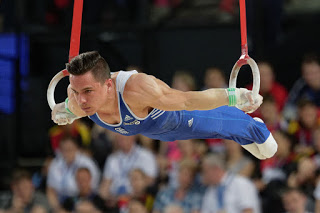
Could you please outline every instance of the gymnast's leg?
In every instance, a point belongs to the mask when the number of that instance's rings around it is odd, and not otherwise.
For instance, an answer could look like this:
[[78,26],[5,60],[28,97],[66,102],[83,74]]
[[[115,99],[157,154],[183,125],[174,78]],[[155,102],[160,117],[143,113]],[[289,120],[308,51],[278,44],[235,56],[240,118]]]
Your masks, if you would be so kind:
[[275,153],[277,149],[277,144],[274,139],[272,135],[265,125],[261,119],[257,118],[254,119],[240,110],[234,107],[223,106],[216,109],[206,111],[186,112],[188,119],[194,118],[194,122],[193,126],[192,131],[195,137],[201,138],[201,136],[205,136],[207,138],[222,138],[234,140],[251,153],[255,156],[260,159],[264,159],[272,157]]

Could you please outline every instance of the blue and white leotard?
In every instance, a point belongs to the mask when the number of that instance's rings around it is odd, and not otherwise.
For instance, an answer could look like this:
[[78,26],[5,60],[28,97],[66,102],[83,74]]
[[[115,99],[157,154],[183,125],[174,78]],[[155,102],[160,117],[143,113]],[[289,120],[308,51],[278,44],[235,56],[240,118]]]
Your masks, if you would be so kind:
[[188,111],[184,110],[180,111],[165,111],[158,109],[154,109],[144,118],[137,117],[130,109],[123,97],[124,88],[127,81],[131,75],[137,73],[136,71],[119,71],[116,81],[116,88],[118,95],[118,104],[120,115],[120,124],[109,124],[101,120],[97,113],[88,117],[99,125],[105,128],[123,135],[132,135],[141,134],[150,138],[165,141],[192,139],[220,138],[233,140],[242,145],[250,144],[254,142],[259,143],[264,143],[270,134],[270,133],[265,124],[254,120],[251,117],[240,110],[234,107],[223,106],[212,110],[202,110]]

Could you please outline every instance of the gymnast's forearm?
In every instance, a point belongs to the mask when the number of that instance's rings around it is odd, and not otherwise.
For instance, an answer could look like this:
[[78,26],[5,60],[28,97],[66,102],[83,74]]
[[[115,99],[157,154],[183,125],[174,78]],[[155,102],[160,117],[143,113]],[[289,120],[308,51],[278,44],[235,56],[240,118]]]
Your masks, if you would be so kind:
[[187,97],[186,106],[186,110],[190,111],[193,110],[208,110],[220,107],[221,106],[228,105],[229,101],[228,96],[225,90],[226,89],[207,89],[209,90],[199,91],[194,91],[188,92]]

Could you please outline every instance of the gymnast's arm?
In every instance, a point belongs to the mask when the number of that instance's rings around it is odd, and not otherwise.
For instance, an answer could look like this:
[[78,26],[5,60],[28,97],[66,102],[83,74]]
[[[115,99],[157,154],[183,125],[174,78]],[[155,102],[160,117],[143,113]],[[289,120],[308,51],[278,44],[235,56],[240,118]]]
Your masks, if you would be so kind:
[[224,105],[228,105],[229,101],[228,96],[225,89],[210,89],[203,91],[191,91],[185,92],[177,90],[171,88],[166,84],[162,81],[150,75],[142,74],[136,74],[130,77],[126,85],[124,93],[125,98],[128,104],[133,103],[137,104],[137,100],[139,100],[139,104],[143,107],[143,106],[155,108],[167,111],[189,110],[187,111],[196,110],[208,110],[216,108]]
[[68,97],[69,101],[68,102],[68,109],[74,114],[80,118],[81,117],[85,117],[86,115],[86,114],[80,107],[77,103],[76,100],[75,95],[71,88],[71,87],[70,83],[67,89]]

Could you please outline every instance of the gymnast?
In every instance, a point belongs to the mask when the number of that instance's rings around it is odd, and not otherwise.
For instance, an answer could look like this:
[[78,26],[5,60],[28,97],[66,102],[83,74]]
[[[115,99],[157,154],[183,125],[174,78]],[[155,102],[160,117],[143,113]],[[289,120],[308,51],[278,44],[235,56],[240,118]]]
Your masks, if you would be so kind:
[[253,96],[251,91],[243,88],[213,89],[183,92],[170,88],[167,84],[153,76],[133,71],[110,72],[109,66],[103,57],[96,51],[83,53],[73,58],[66,66],[69,76],[70,83],[67,90],[68,96],[65,101],[54,106],[52,112],[52,120],[59,125],[71,124],[76,119],[87,116],[94,122],[105,128],[124,135],[132,135],[141,134],[150,138],[165,141],[192,139],[220,138],[234,140],[258,159],[264,159],[272,157],[277,150],[277,144],[272,135],[261,119],[250,117],[247,113],[256,110],[262,103],[262,95]]

